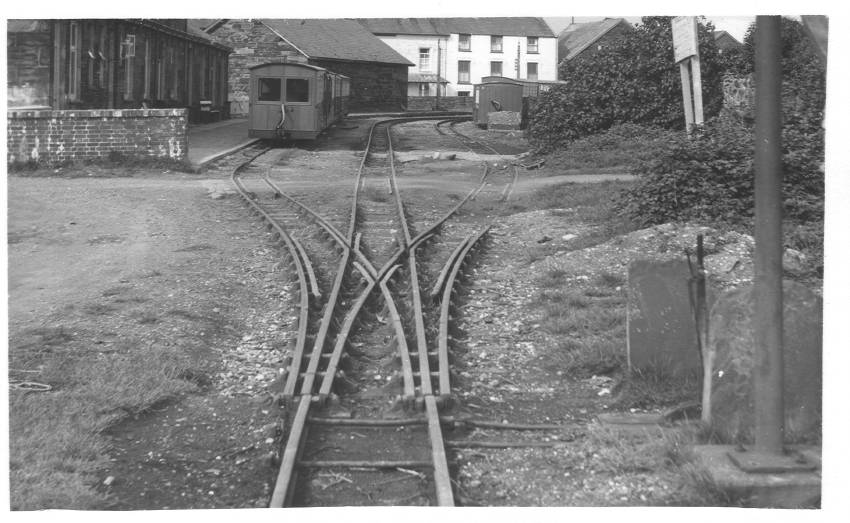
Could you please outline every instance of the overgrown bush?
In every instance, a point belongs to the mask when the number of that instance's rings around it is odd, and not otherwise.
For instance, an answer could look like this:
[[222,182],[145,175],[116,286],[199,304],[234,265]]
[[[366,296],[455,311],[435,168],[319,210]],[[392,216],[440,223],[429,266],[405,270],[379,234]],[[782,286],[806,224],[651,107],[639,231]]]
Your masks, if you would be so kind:
[[632,172],[639,176],[638,182],[621,196],[620,207],[631,219],[642,225],[647,225],[678,220],[723,220],[738,221],[751,217],[753,210],[753,135],[749,129],[728,120],[714,120],[706,125],[690,139],[683,133],[671,136],[667,142],[655,142],[655,149],[636,162]]
[[[579,57],[561,63],[559,73],[565,84],[552,89],[541,96],[530,114],[528,133],[529,139],[540,150],[547,151],[576,139],[600,132],[617,124],[628,122],[670,128],[683,128],[684,124],[679,67],[673,61],[671,17],[645,17],[635,30],[624,34],[591,56]],[[707,117],[717,114],[722,104],[722,71],[713,34],[713,24],[700,22],[698,32],[703,88],[704,111]]]
[[561,170],[578,169],[585,173],[601,171],[605,172],[626,171],[637,161],[653,154],[658,142],[665,142],[681,132],[661,128],[630,123],[616,125],[605,131],[573,141],[547,154],[546,165]]
[[[754,129],[743,123],[720,117],[710,121],[689,140],[685,135],[671,136],[667,143],[652,142],[650,151],[638,161],[632,172],[640,176],[638,182],[620,198],[619,209],[642,226],[676,220],[691,220],[749,225],[754,212]],[[782,19],[783,52],[782,57],[783,74],[782,95],[783,187],[786,245],[813,254],[815,266],[822,263],[824,195],[824,131],[822,126],[825,97],[825,70],[799,23],[789,19]],[[751,61],[741,66],[743,71],[752,70],[752,29],[743,53]]]

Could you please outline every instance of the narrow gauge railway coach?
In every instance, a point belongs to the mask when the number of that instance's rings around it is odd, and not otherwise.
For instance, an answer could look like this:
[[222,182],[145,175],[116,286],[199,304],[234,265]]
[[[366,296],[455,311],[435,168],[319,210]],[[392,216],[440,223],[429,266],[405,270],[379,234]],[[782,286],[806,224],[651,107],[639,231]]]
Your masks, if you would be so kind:
[[347,114],[350,88],[350,79],[322,68],[304,63],[286,62],[263,64],[251,67],[250,79],[249,136],[267,139],[313,139]]

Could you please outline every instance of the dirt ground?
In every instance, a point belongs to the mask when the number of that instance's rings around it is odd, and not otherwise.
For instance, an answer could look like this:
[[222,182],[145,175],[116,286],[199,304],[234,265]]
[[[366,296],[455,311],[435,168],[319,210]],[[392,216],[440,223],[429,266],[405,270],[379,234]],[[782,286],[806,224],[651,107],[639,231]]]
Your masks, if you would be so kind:
[[[112,428],[106,437],[111,463],[89,478],[95,485],[113,477],[103,489],[112,495],[113,508],[128,509],[255,506],[264,502],[272,472],[269,456],[276,418],[250,384],[263,372],[275,377],[279,361],[271,349],[282,344],[287,295],[279,283],[283,278],[272,270],[277,255],[235,200],[215,201],[208,196],[209,181],[194,176],[149,174],[131,178],[9,178],[9,324],[11,377],[51,383],[55,390],[42,396],[63,392],[61,378],[45,376],[43,346],[77,355],[88,350],[90,359],[115,351],[145,351],[158,344],[191,357],[195,392],[179,402],[164,403]],[[239,358],[248,343],[261,348],[269,360],[240,364],[238,375],[228,374],[231,361]],[[245,381],[238,394],[227,390],[231,380]],[[237,480],[230,469],[251,470]],[[58,340],[46,336],[59,331],[66,335]],[[16,369],[35,371],[23,375],[14,373]]]
[[[101,435],[104,459],[83,479],[107,497],[88,509],[242,508],[264,506],[275,477],[280,433],[277,408],[268,402],[267,387],[278,374],[293,323],[290,285],[267,234],[228,190],[228,160],[199,175],[148,172],[129,177],[42,178],[9,176],[9,332],[11,377],[51,383],[53,391],[28,395],[46,398],[62,390],[63,381],[43,363],[59,351],[83,360],[114,351],[144,351],[155,345],[190,356],[192,362],[178,377],[191,386],[175,398],[131,412]],[[584,422],[606,409],[612,383],[606,376],[577,380],[563,374],[551,361],[552,341],[542,333],[532,302],[538,287],[527,266],[526,253],[510,242],[532,246],[540,233],[556,238],[569,233],[582,234],[583,225],[534,211],[497,220],[490,243],[475,268],[461,322],[467,339],[458,358],[460,413],[513,422]],[[605,432],[511,436],[538,441],[580,441],[580,445],[537,449],[461,450],[456,453],[460,502],[478,506],[651,505],[679,504],[690,498],[676,473],[635,467],[626,474],[597,460],[599,449],[610,445]],[[422,191],[438,187],[462,195],[480,172],[480,158],[430,163],[425,157],[443,144],[417,142],[415,136],[430,132],[422,123],[401,130],[404,153],[423,153],[402,168],[402,189]],[[287,159],[276,175],[287,177],[299,191],[315,191],[317,180],[333,170],[346,171],[358,162],[355,146],[366,126],[360,121],[356,128],[341,129],[340,140],[280,153]],[[552,182],[530,172],[521,174],[516,199]],[[24,471],[12,468],[13,506],[16,482],[24,482]],[[483,430],[481,437],[509,437]]]

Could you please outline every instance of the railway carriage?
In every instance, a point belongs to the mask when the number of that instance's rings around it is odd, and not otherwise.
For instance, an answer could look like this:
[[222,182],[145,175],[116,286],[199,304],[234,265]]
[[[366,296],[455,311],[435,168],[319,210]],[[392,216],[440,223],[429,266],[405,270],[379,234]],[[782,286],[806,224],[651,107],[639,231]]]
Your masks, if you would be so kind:
[[256,65],[250,68],[249,123],[249,136],[268,139],[314,139],[331,125],[343,117],[347,111],[348,78],[331,72],[323,68],[303,63],[285,62]]

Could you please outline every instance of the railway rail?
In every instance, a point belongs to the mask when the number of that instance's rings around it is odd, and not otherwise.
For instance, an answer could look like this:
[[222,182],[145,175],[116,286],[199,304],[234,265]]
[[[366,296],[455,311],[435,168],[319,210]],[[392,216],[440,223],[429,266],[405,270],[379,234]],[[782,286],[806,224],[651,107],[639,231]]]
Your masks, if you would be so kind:
[[[297,332],[286,369],[276,388],[280,400],[289,407],[288,434],[271,499],[270,507],[339,504],[420,504],[455,505],[440,411],[452,404],[451,327],[456,287],[477,248],[484,242],[489,226],[468,231],[459,241],[441,237],[440,232],[465,204],[479,195],[490,183],[493,168],[485,162],[479,183],[432,224],[418,224],[409,219],[398,184],[391,131],[393,126],[425,117],[389,119],[373,123],[354,181],[347,213],[312,208],[279,185],[270,173],[273,166],[262,162],[266,149],[251,155],[233,170],[232,181],[251,211],[262,219],[281,248],[281,254],[297,284]],[[439,271],[429,269],[418,258],[418,254],[439,243],[452,249]],[[325,490],[334,484],[333,497]]]

